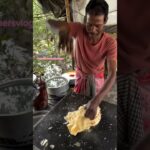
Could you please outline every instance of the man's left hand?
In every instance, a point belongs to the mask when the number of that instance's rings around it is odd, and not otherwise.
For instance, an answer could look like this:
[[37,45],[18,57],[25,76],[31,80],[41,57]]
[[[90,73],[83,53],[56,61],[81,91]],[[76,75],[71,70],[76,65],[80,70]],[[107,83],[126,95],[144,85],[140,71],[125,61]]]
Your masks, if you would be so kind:
[[97,112],[97,108],[98,106],[94,100],[92,100],[88,102],[86,106],[86,110],[85,117],[86,117],[92,120],[95,118]]

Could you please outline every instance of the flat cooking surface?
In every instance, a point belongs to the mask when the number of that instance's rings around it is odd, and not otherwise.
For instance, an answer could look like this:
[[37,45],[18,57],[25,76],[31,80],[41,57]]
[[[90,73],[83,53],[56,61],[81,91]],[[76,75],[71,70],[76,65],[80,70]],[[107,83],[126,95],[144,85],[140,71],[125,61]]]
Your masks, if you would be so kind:
[[[116,109],[117,111],[116,105],[110,104],[106,102],[102,102],[101,106],[102,112],[102,119],[100,123],[89,131],[88,132],[80,133],[76,136],[74,136],[70,135],[65,123],[64,117],[69,111],[73,111],[77,109],[80,106],[87,103],[88,102],[88,98],[81,95],[78,95],[74,93],[71,93],[68,95],[59,102],[53,110],[49,112],[46,116],[34,129],[34,145],[41,150],[51,150],[50,145],[55,145],[54,150],[63,150],[61,149],[68,150],[116,150],[117,128],[116,119],[117,121],[116,114]],[[48,139],[48,141],[49,145],[45,148],[41,147],[40,142],[44,139]]]

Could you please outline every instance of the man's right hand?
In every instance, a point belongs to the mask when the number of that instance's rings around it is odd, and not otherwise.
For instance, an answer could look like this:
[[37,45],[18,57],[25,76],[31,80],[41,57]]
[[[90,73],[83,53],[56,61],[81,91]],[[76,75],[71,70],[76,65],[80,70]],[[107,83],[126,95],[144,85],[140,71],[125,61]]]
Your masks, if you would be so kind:
[[50,19],[48,20],[47,21],[47,25],[50,29],[52,31],[59,34],[59,42],[58,46],[59,50],[66,50],[66,52],[71,53],[73,49],[73,40],[72,40],[70,36],[69,38],[69,27],[67,22],[63,21],[58,21]]
[[98,105],[92,100],[91,100],[86,104],[85,108],[86,108],[85,118],[86,117],[92,120],[95,118],[97,111],[97,109]]
[[59,31],[59,42],[58,46],[59,50],[66,50],[67,51],[69,40],[70,42],[70,39],[67,31]]

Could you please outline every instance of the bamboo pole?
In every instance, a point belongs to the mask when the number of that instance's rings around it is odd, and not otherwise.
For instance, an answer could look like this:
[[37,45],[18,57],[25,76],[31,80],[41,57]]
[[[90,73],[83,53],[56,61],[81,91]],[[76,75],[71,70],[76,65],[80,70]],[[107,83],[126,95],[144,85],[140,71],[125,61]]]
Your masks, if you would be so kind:
[[70,13],[71,15],[70,9],[70,5],[69,0],[65,0],[66,13],[67,21],[67,22],[71,22],[71,18]]
[[[69,0],[65,0],[66,14],[67,22],[71,22],[71,16],[70,5]],[[73,51],[72,54],[72,67],[73,71],[75,67],[75,63],[73,57]],[[72,44],[74,43],[69,43]],[[71,42],[71,41],[70,40],[70,42]]]

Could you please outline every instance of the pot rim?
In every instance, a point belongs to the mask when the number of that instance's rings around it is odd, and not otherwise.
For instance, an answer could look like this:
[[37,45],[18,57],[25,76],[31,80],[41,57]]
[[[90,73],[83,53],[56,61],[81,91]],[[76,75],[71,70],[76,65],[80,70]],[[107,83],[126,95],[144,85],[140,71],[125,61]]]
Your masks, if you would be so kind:
[[57,76],[59,77],[54,77],[46,81],[46,84],[49,84],[47,82],[51,80],[60,78],[65,80],[66,82],[67,83],[62,86],[56,87],[51,87],[47,86],[48,89],[56,89],[64,87],[69,85],[69,83],[67,79],[61,76]]
[[33,113],[33,109],[32,111],[23,111],[19,113],[15,113],[5,114],[0,114],[0,119],[2,117],[6,117],[19,116],[29,113]]

